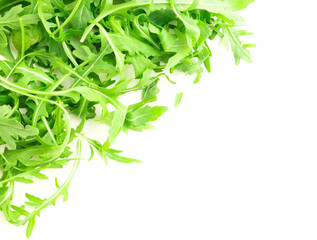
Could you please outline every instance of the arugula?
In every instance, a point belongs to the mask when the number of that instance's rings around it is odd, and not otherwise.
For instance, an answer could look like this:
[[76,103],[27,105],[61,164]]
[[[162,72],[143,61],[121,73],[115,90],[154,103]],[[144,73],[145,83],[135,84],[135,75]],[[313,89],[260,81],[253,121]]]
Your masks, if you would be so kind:
[[[255,45],[242,43],[240,37],[251,33],[236,28],[244,21],[235,11],[245,9],[253,0],[0,0],[0,144],[3,145],[0,154],[0,210],[9,222],[18,226],[27,224],[26,235],[30,236],[37,218],[42,210],[51,205],[61,196],[66,200],[68,195],[68,188],[80,161],[81,140],[89,145],[91,152],[90,161],[97,152],[105,161],[112,160],[125,163],[137,163],[141,160],[122,156],[121,152],[112,148],[120,132],[141,131],[154,128],[153,123],[167,111],[167,107],[155,105],[159,91],[158,82],[167,79],[171,84],[175,84],[167,73],[178,71],[195,76],[194,84],[198,82],[204,69],[210,72],[210,59],[212,55],[208,42],[220,37],[224,45],[232,49],[236,65],[242,60],[251,62],[249,47]],[[55,178],[56,192],[46,198],[41,198],[25,192],[25,203],[20,206],[14,205],[15,183],[31,184],[35,181],[46,180],[45,169],[62,168],[69,163],[73,163],[73,167],[67,179],[61,186]],[[89,138],[82,132],[87,119],[94,119],[108,125],[109,129],[103,142]],[[135,91],[140,97],[138,101],[125,105],[121,100],[121,96]],[[76,115],[82,119],[80,124],[73,128],[70,115]],[[68,145],[77,140],[77,157],[71,158],[73,151]],[[179,105],[183,96],[183,92],[176,94],[175,107]],[[133,74],[127,74],[131,65],[133,69]]]
[[14,149],[16,148],[16,144],[14,139],[16,139],[19,137],[25,138],[31,136],[37,135],[38,133],[38,129],[33,127],[29,126],[24,127],[21,123],[14,119],[4,118],[6,117],[0,117],[0,136],[3,141],[8,144],[8,146]]

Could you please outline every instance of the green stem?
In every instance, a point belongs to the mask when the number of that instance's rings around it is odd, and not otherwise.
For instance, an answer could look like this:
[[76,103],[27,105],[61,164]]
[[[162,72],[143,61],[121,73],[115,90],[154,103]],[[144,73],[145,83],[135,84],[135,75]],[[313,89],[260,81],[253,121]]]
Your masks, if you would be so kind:
[[52,34],[53,36],[59,31],[65,27],[71,20],[77,12],[78,11],[81,4],[82,0],[78,0],[73,10],[66,20],[64,21],[62,25],[57,28]]
[[23,58],[25,54],[25,31],[23,21],[20,17],[19,22],[20,20],[21,34],[21,43],[22,41],[21,46],[22,46],[21,49],[21,58]]
[[78,67],[78,64],[75,59],[71,53],[70,49],[69,49],[67,44],[66,41],[63,41],[62,44],[64,50],[67,56],[74,65],[76,67]]
[[22,92],[22,95],[26,95],[26,93],[33,94],[42,95],[47,96],[45,95],[54,96],[62,96],[73,91],[73,89],[69,89],[61,91],[49,92],[43,91],[39,91],[23,87],[17,84],[11,82],[5,79],[1,76],[0,77],[0,82],[2,82],[0,85],[12,91],[16,91]]
[[111,8],[106,9],[100,13],[100,15],[93,21],[94,23],[91,23],[86,29],[80,40],[81,42],[85,42],[84,41],[93,28],[95,26],[95,22],[99,22],[103,19],[109,15],[113,13],[121,10],[128,9],[135,7],[139,7],[149,5],[152,3],[152,0],[150,0],[147,2],[137,3],[133,1],[117,5],[111,6]]
[[[19,107],[19,100],[17,97],[14,105],[14,106],[10,112],[7,116],[8,118],[14,114],[15,112],[15,110],[16,112]],[[12,94],[14,94],[13,92]]]
[[[66,41],[63,41],[62,44],[64,51],[67,56],[74,65],[76,67],[78,67],[78,64],[75,59],[71,53],[71,52],[67,45]],[[56,21],[58,28],[62,27],[60,25],[60,23],[57,15],[56,17]],[[62,28],[60,31],[60,35],[62,32]]]
[[58,145],[53,133],[52,134],[52,130],[49,125],[46,118],[43,116],[42,115],[41,119],[43,122],[48,132],[50,137],[52,140],[54,144],[54,145],[58,146]]
[[[0,207],[12,196],[14,189],[14,182],[12,181],[10,181],[10,188],[8,192],[1,202],[0,203]],[[12,174],[9,170],[8,172],[9,178],[13,175]],[[2,153],[1,152],[1,156],[4,157]]]
[[38,14],[41,21],[44,27],[48,34],[52,35],[52,33],[50,29],[50,28],[46,22],[47,22],[44,17],[43,9],[42,8],[43,0],[38,0]]
[[[49,166],[50,162],[49,162],[47,163],[41,164],[44,166],[38,166],[38,167],[31,170],[26,171],[10,177],[1,181],[0,182],[0,186],[8,182],[15,181],[16,178],[22,177],[30,174],[31,173],[35,172],[39,172],[43,170],[51,168]],[[82,160],[84,160],[80,158],[81,159],[75,158],[68,158],[67,161]],[[20,171],[24,171],[16,167],[12,167],[15,169],[19,170]],[[59,161],[57,161],[53,163],[58,163]],[[60,161],[64,161],[64,159],[60,160]],[[1,203],[0,205],[1,207]]]
[[19,222],[12,223],[18,226],[26,224],[31,218],[39,214],[41,210],[45,208],[54,203],[55,203],[56,199],[63,194],[64,191],[67,191],[67,189],[70,183],[73,178],[76,171],[78,167],[80,162],[80,158],[79,157],[81,153],[81,142],[82,141],[78,140],[77,149],[77,159],[74,163],[71,171],[67,179],[52,196],[47,199],[38,207],[36,209],[23,219],[18,221]]
[[[35,99],[41,100],[52,104],[55,105],[61,109],[64,113],[65,117],[65,121],[66,135],[61,145],[59,145],[59,151],[56,151],[56,156],[60,156],[63,153],[67,146],[71,135],[71,132],[70,117],[67,111],[61,104],[54,101],[49,100],[38,96],[27,93],[25,90],[25,88],[21,87],[23,90],[21,90],[17,88],[8,87],[5,83],[7,82],[4,78],[0,76],[0,86],[4,86],[3,87],[20,94]],[[56,157],[52,157],[51,160],[48,160],[48,162],[55,159],[56,159]]]

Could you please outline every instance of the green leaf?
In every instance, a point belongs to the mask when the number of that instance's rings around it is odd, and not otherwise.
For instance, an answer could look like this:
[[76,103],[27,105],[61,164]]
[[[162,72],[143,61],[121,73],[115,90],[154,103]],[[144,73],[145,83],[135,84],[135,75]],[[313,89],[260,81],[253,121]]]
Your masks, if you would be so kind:
[[[117,68],[120,73],[124,68],[125,55],[124,57],[124,55],[119,49],[116,45],[116,43],[103,27],[98,23],[95,24],[99,27],[101,34],[102,42],[103,46],[107,41],[110,46],[115,56],[116,62],[116,70]],[[106,46],[102,47],[105,48]]]
[[0,138],[5,142],[12,148],[15,149],[16,147],[15,139],[17,139],[20,137],[25,138],[31,136],[37,135],[38,133],[38,129],[34,127],[28,126],[24,127],[21,123],[16,120],[3,117],[0,117]]
[[22,163],[27,166],[36,166],[45,163],[49,160],[55,159],[59,157],[60,155],[60,151],[59,153],[60,148],[55,146],[48,146],[42,145],[44,146],[32,146],[25,148],[13,150],[5,151],[4,155],[10,165],[12,166],[16,165],[18,161]]
[[48,34],[51,34],[51,28],[57,27],[56,26],[56,24],[49,21],[48,21],[53,15],[54,17],[54,9],[52,5],[50,0],[38,0],[38,16],[40,19],[45,29]]
[[152,46],[128,35],[124,35],[124,36],[117,34],[109,34],[113,42],[115,42],[116,46],[119,50],[123,52],[125,51],[129,53],[130,55],[134,55],[143,54],[145,57],[156,56],[160,55],[160,52]]
[[4,117],[9,113],[11,112],[12,108],[10,105],[4,105],[0,106],[0,117]]
[[[33,45],[36,43],[40,42],[42,38],[42,28],[37,25],[32,25],[32,26],[25,30],[25,50],[27,50]],[[12,41],[16,49],[21,52],[22,46],[21,30],[20,29],[18,30],[13,30],[12,33]]]
[[39,203],[43,203],[44,200],[40,199],[41,198],[36,197],[33,195],[26,193],[25,196],[31,201]]
[[[24,26],[28,26],[32,24],[37,24],[40,20],[39,15],[37,14],[27,14],[20,17],[19,15],[23,10],[22,5],[18,5],[14,7],[13,7],[1,17],[0,18],[0,30],[6,27],[13,29],[19,29],[20,27],[20,18],[23,22]],[[44,14],[43,15],[43,19],[48,19],[53,15],[46,13]]]
[[[148,17],[144,14],[141,14],[135,17],[133,23],[134,23],[133,30],[135,34],[135,36],[149,43],[157,49],[160,49],[160,47],[153,37],[150,32],[149,25],[150,23],[146,22],[148,21]],[[122,35],[124,35],[124,31],[122,29]]]
[[32,232],[34,228],[35,222],[35,216],[31,218],[30,217],[26,230],[26,237],[28,238],[30,237]]
[[[9,47],[7,35],[2,31],[0,29],[0,55],[4,57],[11,62],[14,62],[15,59],[14,58],[12,52],[11,52]],[[1,65],[0,67],[2,67]]]
[[188,56],[188,55],[191,51],[191,48],[190,48],[186,46],[182,47],[184,48],[179,49],[179,50],[174,56],[169,59],[167,64],[166,67],[168,69],[169,69],[180,63],[184,58]]
[[94,150],[92,146],[90,145],[89,144],[90,150],[90,156],[88,160],[89,161],[91,161],[93,159],[94,155]]
[[176,16],[173,10],[171,9],[161,9],[150,13],[149,16],[149,20],[153,23],[157,25],[162,26],[166,25],[175,20],[176,20]]
[[157,120],[160,116],[168,110],[168,107],[158,106],[153,107],[147,106],[135,110],[127,112],[126,118],[124,124],[124,128],[126,129],[130,129],[136,131],[141,131],[145,129],[153,128],[149,123],[149,122]]
[[30,68],[23,64],[19,65],[21,66],[16,67],[15,72],[15,73],[19,73],[23,75],[23,77],[19,79],[19,81],[22,85],[26,86],[32,81],[39,81],[47,85],[54,84],[55,81],[50,77],[49,77],[47,73],[45,73],[42,69],[38,68]]
[[191,18],[180,12],[176,6],[174,0],[171,0],[171,2],[172,8],[176,16],[181,20],[184,25],[186,29],[186,37],[188,45],[191,48],[193,48],[193,46],[197,41],[200,35],[200,30],[195,21]]
[[105,92],[101,89],[96,89],[85,87],[77,87],[76,90],[77,91],[83,95],[87,100],[92,101],[98,102],[102,105],[100,106],[105,106],[104,103],[109,103],[114,106],[116,110],[115,110],[111,124],[108,134],[108,144],[111,145],[115,142],[115,140],[119,134],[120,131],[124,122],[127,111],[127,107],[122,104],[116,99],[110,96],[108,96],[106,92]]
[[146,69],[152,69],[156,67],[150,60],[142,55],[139,55],[135,56],[128,56],[126,60],[126,63],[132,64],[134,68],[135,73],[135,77],[138,78],[142,77],[143,74]]
[[179,93],[176,94],[176,95],[174,107],[177,108],[180,104],[183,96],[183,92]]
[[6,202],[10,202],[12,199],[13,193],[14,193],[13,189],[13,185],[12,184],[8,187],[4,186],[0,186],[0,209]]
[[[173,47],[178,38],[176,34],[173,34],[168,31],[164,27],[160,33],[159,32],[159,37],[164,50],[164,51],[168,52],[173,51]],[[185,47],[185,44],[184,45]]]
[[4,27],[15,28],[19,28],[20,26],[19,18],[19,14],[23,11],[22,5],[18,5],[13,7],[10,10],[4,14],[4,16],[0,17],[0,30]]
[[105,155],[111,159],[117,161],[117,162],[126,163],[142,163],[142,161],[139,161],[141,160],[125,157],[124,157],[112,152],[105,152]]
[[17,182],[19,182],[27,184],[33,183],[33,180],[30,179],[25,177],[16,177],[14,180]]
[[70,23],[73,29],[85,30],[88,24],[88,22],[92,21],[94,17],[93,16],[92,12],[84,5],[82,5],[71,20]]
[[28,216],[29,214],[29,212],[24,209],[24,206],[20,207],[13,205],[11,205],[11,208],[17,212],[21,215]]
[[226,46],[228,46],[228,42],[230,42],[231,48],[234,54],[235,59],[235,63],[237,66],[240,62],[240,58],[246,61],[247,62],[252,62],[250,55],[250,51],[246,48],[255,45],[243,45],[239,37],[243,35],[247,35],[251,34],[242,30],[234,29],[236,28],[223,27],[224,34],[223,41]]
[[68,16],[70,13],[70,12],[66,10],[66,6],[63,1],[64,0],[51,0],[51,3],[60,11],[66,15],[64,16]]
[[7,75],[9,74],[12,69],[13,68],[12,63],[8,62],[10,61],[0,60],[0,69]]
[[31,175],[37,178],[42,180],[46,180],[49,179],[47,176],[39,172],[32,172],[32,174]]

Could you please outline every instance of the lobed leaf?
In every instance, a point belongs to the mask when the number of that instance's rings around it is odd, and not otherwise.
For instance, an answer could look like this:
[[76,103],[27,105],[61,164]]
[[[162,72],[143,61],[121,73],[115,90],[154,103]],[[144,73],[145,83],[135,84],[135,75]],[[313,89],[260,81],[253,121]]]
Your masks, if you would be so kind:
[[19,138],[20,137],[25,138],[31,136],[37,135],[38,133],[38,129],[34,128],[36,127],[26,126],[24,127],[21,123],[16,120],[3,117],[0,117],[0,138],[10,146],[11,148],[15,149],[16,145],[15,140]]

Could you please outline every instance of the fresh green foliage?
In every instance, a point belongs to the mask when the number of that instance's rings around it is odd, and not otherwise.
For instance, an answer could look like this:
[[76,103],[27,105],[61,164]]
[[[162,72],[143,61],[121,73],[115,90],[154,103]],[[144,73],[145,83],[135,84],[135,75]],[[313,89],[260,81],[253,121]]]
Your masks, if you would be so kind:
[[5,117],[0,117],[0,136],[3,141],[8,144],[8,146],[15,149],[16,147],[15,139],[19,138],[20,137],[25,138],[31,136],[37,135],[39,133],[37,128],[29,126],[24,127],[21,123],[14,119],[10,119]]
[[[68,194],[68,188],[79,164],[80,156],[81,140],[89,144],[91,154],[90,161],[96,152],[106,161],[111,160],[126,163],[140,162],[139,160],[122,156],[120,151],[111,148],[121,132],[138,131],[154,128],[152,123],[167,111],[167,107],[154,105],[159,91],[158,82],[163,78],[174,84],[168,73],[172,73],[177,70],[194,76],[194,83],[199,82],[204,67],[209,73],[211,52],[208,42],[219,36],[224,44],[232,49],[236,65],[242,60],[251,62],[249,48],[253,44],[243,44],[239,37],[250,33],[236,28],[244,21],[236,12],[247,7],[254,0],[0,0],[0,144],[3,145],[0,154],[0,209],[7,221],[17,226],[27,224],[26,233],[29,238],[34,227],[36,219],[44,208],[54,204],[61,195],[66,201]],[[40,198],[29,193],[25,193],[25,203],[21,206],[14,205],[15,187],[16,183],[28,184],[49,178],[43,173],[46,169],[61,168],[69,163],[73,163],[73,169],[67,179],[61,186],[55,178],[56,192],[46,198]],[[87,119],[94,119],[110,126],[103,143],[85,136],[82,132]],[[127,106],[121,102],[121,96],[131,92],[139,93],[140,99]],[[69,145],[77,139],[79,143],[76,158],[70,158],[72,152]],[[69,115],[76,115],[82,119],[80,124],[74,128]],[[175,100],[175,107],[179,106],[183,93],[178,93]],[[135,71],[132,75],[126,73],[131,67]]]

